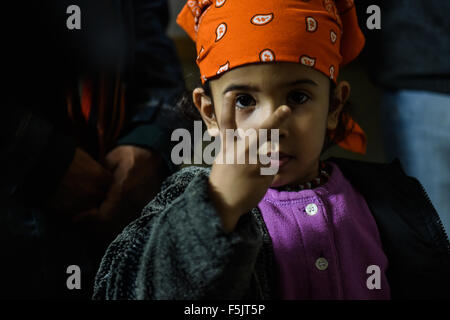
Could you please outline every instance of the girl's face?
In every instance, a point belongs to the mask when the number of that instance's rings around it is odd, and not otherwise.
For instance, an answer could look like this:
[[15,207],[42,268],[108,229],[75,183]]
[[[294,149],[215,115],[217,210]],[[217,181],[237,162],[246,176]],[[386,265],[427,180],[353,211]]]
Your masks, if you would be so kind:
[[194,102],[201,114],[203,119],[210,130],[219,128],[221,113],[226,93],[231,92],[236,110],[236,126],[243,129],[256,128],[274,112],[279,107],[286,104],[291,110],[291,114],[279,129],[280,167],[271,187],[276,187],[288,184],[308,182],[318,175],[319,160],[325,137],[326,129],[336,129],[340,112],[349,95],[350,89],[348,82],[340,82],[336,88],[335,95],[336,104],[334,110],[330,113],[330,80],[320,72],[300,64],[292,63],[270,63],[243,66],[226,72],[220,78],[210,81],[210,85],[214,106],[210,98],[206,96],[202,88],[195,89],[193,94]]

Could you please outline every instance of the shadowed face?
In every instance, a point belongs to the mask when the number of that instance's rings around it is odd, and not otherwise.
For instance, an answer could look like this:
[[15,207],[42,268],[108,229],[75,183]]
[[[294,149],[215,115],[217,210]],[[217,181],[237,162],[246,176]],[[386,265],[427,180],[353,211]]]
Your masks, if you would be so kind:
[[279,170],[273,182],[272,187],[276,187],[288,184],[308,182],[317,176],[320,156],[324,143],[326,130],[336,128],[342,107],[348,97],[350,88],[347,82],[340,82],[336,89],[335,98],[340,102],[333,111],[329,113],[330,95],[330,80],[320,72],[297,63],[269,63],[248,65],[225,72],[221,77],[210,81],[210,85],[214,106],[201,88],[194,89],[194,101],[209,129],[217,129],[220,125],[221,110],[224,106],[224,97],[229,91],[233,97],[236,126],[243,129],[256,128],[270,116],[279,106],[286,105],[292,110],[289,117],[279,128],[280,155]]

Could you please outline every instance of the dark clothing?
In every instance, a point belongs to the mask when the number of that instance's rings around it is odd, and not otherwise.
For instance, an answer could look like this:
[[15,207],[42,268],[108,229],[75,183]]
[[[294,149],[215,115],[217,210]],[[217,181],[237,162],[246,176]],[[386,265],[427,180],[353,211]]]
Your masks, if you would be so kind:
[[[361,0],[356,2],[360,24],[367,40],[363,55],[367,61],[366,63],[372,75],[373,80],[379,85],[388,89],[407,89],[431,91],[450,94],[450,43],[449,39],[450,27],[450,2],[435,0],[407,0],[385,1]],[[365,11],[372,4],[378,5],[381,10],[381,30],[369,30],[366,26],[366,19],[370,16]]]
[[[274,259],[271,239],[259,209],[255,208],[241,217],[235,230],[227,235],[223,230],[220,219],[208,194],[209,168],[188,167],[173,175],[163,184],[162,191],[144,210],[141,217],[127,227],[110,245],[103,259],[97,275],[93,299],[275,299]],[[388,259],[389,265],[386,273],[393,299],[410,298],[450,298],[450,244],[437,214],[418,180],[407,176],[398,160],[385,164],[335,158],[327,160],[336,163],[344,175],[365,199],[378,227],[384,252]]]
[[[88,239],[60,217],[65,214],[48,212],[43,204],[55,190],[73,158],[76,147],[82,147],[98,160],[96,128],[100,112],[94,107],[81,133],[68,114],[68,91],[77,92],[81,80],[86,77],[96,80],[101,74],[119,76],[125,88],[125,113],[122,129],[114,145],[129,144],[147,147],[157,151],[163,156],[170,168],[170,128],[160,117],[177,122],[173,109],[176,99],[184,90],[184,81],[174,45],[165,33],[169,18],[167,3],[163,0],[47,0],[9,3],[2,6],[3,42],[4,51],[2,72],[4,93],[0,121],[0,240],[3,259],[0,274],[0,297],[41,297],[90,296],[91,284],[86,280],[95,274],[96,264],[82,267],[82,290],[70,292],[66,287],[66,267],[72,264],[80,264],[88,255],[93,239]],[[81,30],[69,30],[65,23],[71,14],[65,12],[70,5],[77,5],[81,11]]]

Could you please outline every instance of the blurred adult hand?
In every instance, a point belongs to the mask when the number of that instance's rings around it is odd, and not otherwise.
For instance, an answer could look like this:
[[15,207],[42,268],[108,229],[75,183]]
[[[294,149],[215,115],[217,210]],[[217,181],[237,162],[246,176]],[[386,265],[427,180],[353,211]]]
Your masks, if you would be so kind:
[[57,212],[63,213],[66,217],[70,218],[84,211],[91,210],[94,208],[98,208],[105,198],[110,187],[113,181],[113,175],[100,164],[94,160],[91,156],[78,147],[75,152],[74,158],[56,191],[48,202],[50,208]]
[[165,166],[161,156],[151,150],[135,146],[127,145],[117,147],[108,153],[105,159],[105,167],[112,173],[113,181],[108,191],[104,200],[100,205],[98,211],[92,210],[79,216],[82,219],[88,217],[104,224],[110,233],[116,234],[130,222],[139,216],[144,206],[156,195],[165,176]]

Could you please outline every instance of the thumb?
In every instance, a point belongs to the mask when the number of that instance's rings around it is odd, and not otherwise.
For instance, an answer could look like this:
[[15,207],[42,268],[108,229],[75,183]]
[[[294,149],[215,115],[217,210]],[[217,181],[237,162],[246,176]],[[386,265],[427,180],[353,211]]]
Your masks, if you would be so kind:
[[108,192],[104,201],[100,204],[99,213],[102,217],[107,219],[113,217],[115,212],[118,210],[121,200],[120,186],[116,183],[111,186],[111,187]]

